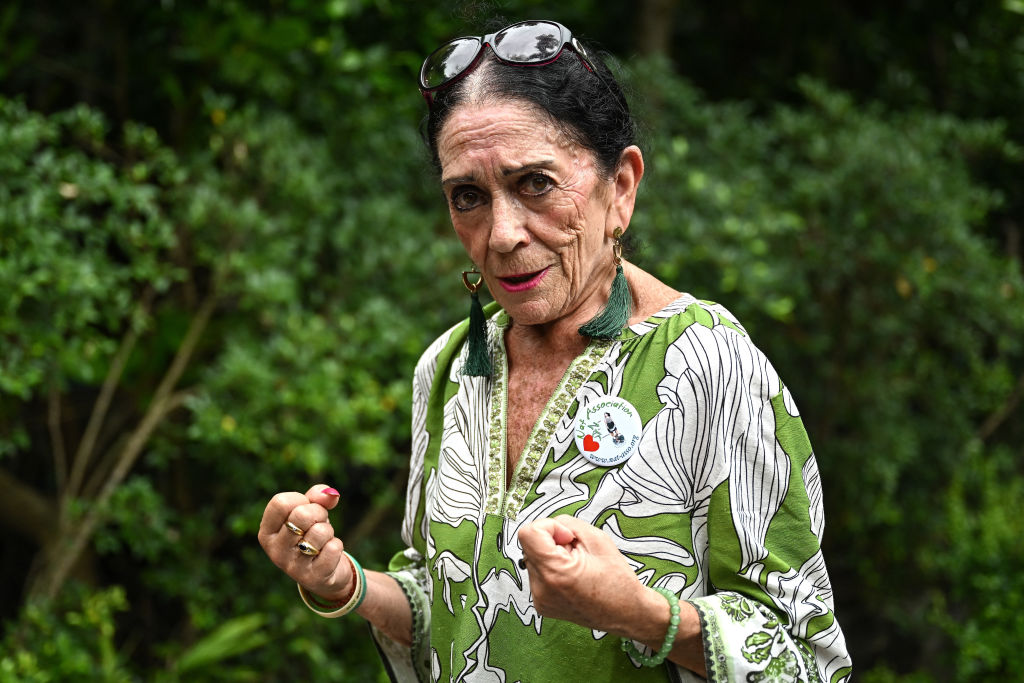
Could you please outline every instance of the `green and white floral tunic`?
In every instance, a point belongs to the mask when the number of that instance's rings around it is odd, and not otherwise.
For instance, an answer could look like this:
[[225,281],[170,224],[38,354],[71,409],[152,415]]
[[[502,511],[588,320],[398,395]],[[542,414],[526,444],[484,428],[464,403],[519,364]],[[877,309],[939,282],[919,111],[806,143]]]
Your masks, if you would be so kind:
[[[573,361],[537,423],[507,487],[505,438],[507,371],[503,339],[508,317],[499,310],[487,322],[494,377],[462,377],[467,325],[464,321],[434,342],[417,365],[414,381],[413,449],[403,536],[410,548],[395,556],[390,569],[410,600],[414,616],[414,644],[406,649],[375,630],[374,635],[394,679],[402,681],[533,682],[590,681],[697,681],[699,677],[670,663],[657,669],[643,668],[621,649],[618,637],[538,615],[532,604],[528,572],[520,568],[519,526],[538,519],[569,513],[610,533],[642,583],[668,588],[693,604],[701,615],[708,677],[713,681],[840,681],[848,679],[852,665],[833,608],[832,591],[820,549],[823,521],[820,480],[812,450],[792,398],[769,363],[726,309],[685,295],[649,319],[625,329],[616,341],[594,341]],[[601,467],[582,457],[574,438],[577,413],[608,396],[626,399],[641,415],[642,433],[633,455],[619,466]]]

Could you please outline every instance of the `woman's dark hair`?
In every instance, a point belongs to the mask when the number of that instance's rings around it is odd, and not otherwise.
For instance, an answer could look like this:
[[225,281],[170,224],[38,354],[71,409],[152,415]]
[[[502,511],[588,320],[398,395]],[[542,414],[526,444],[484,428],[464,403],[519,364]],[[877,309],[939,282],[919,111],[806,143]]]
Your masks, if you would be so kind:
[[566,48],[554,62],[540,66],[507,65],[496,60],[488,48],[472,73],[447,88],[435,93],[423,130],[435,168],[439,171],[438,135],[453,110],[466,101],[470,90],[477,96],[499,100],[516,99],[528,102],[547,115],[568,139],[592,151],[596,156],[598,171],[609,177],[617,167],[621,153],[625,148],[636,143],[636,128],[623,92],[605,63],[592,50],[586,49],[596,71],[591,72],[573,50]]

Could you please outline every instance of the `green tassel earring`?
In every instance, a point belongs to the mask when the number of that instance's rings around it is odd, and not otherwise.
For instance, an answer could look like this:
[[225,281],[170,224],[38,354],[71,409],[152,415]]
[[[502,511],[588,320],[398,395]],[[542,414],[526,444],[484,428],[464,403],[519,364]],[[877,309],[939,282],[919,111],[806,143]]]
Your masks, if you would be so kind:
[[613,281],[609,298],[604,308],[597,316],[578,328],[578,334],[594,339],[611,340],[616,339],[624,326],[628,323],[631,312],[632,297],[623,272],[621,255],[622,251],[621,238],[622,230],[619,226],[613,234],[615,240],[613,248],[616,271]]
[[[461,373],[466,376],[490,377],[492,373],[492,367],[487,342],[487,332],[485,316],[478,295],[478,290],[482,282],[482,276],[474,266],[473,270],[463,271],[462,275],[464,284],[471,294],[471,305],[469,319],[468,342],[468,349],[467,358]],[[470,275],[481,275],[475,282],[470,282]]]

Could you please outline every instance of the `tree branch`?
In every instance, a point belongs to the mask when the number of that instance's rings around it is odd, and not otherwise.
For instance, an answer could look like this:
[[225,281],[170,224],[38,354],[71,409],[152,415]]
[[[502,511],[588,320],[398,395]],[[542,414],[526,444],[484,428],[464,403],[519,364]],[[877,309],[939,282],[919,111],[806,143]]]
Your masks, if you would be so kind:
[[209,294],[203,302],[193,319],[187,332],[169,368],[157,389],[154,397],[154,401],[166,400],[176,385],[188,364],[199,340],[217,304],[217,297],[214,291]]
[[73,527],[67,540],[54,545],[53,553],[44,566],[41,576],[33,583],[29,593],[51,599],[59,592],[71,569],[82,554],[102,518],[111,497],[125,477],[162,419],[183,403],[190,393],[182,391],[162,400],[153,402],[143,419],[125,442],[118,461],[98,496],[79,523]]
[[80,497],[87,500],[96,498],[114,467],[131,433],[121,433],[118,437],[94,466],[90,475],[83,486]]
[[184,403],[190,391],[172,392],[188,364],[217,303],[216,288],[208,295],[193,318],[173,360],[161,381],[143,418],[127,439],[114,467],[95,500],[83,518],[71,531],[67,541],[55,545],[51,556],[33,582],[29,592],[33,595],[51,599],[61,590],[71,568],[82,553],[100,521],[111,497],[133,466],[154,431],[165,416]]
[[[62,496],[62,506],[61,515],[65,514],[70,500],[79,494],[84,476],[104,420],[128,359],[138,338],[138,332],[132,320],[113,359],[95,404],[85,431],[79,443],[68,482]],[[140,314],[148,312],[152,299],[152,290],[147,290],[139,304]]]

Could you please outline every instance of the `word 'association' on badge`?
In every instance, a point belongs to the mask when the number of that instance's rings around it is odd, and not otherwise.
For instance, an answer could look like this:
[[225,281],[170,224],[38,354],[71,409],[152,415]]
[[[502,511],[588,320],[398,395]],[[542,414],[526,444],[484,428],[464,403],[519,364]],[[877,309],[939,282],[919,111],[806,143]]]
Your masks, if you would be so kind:
[[605,397],[580,408],[576,418],[575,441],[578,449],[585,458],[596,465],[607,467],[619,465],[629,459],[637,449],[642,429],[642,421],[636,408],[624,399],[616,397]]

